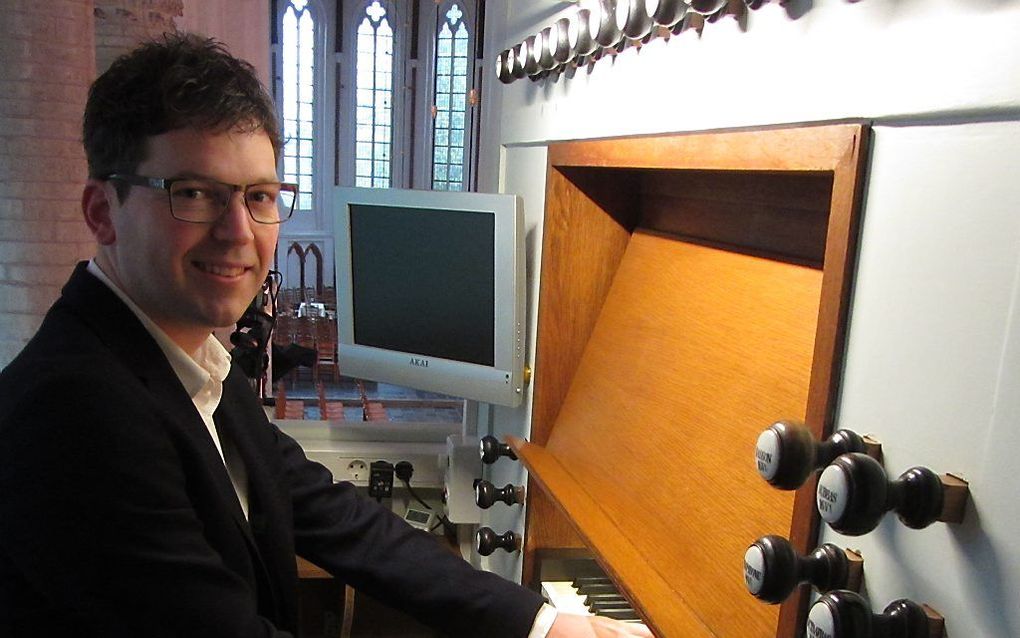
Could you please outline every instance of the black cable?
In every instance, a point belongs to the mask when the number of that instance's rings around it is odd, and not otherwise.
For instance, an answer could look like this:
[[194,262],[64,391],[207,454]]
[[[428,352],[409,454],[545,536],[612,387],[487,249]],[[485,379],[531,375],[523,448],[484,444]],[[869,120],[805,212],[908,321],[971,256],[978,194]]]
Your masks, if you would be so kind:
[[434,511],[432,507],[421,498],[417,494],[410,485],[409,480],[401,479],[404,483],[410,494],[420,503],[426,508],[431,511]]
[[277,305],[278,291],[282,283],[282,273],[275,270],[269,270],[265,282],[270,303],[272,321],[266,341],[272,344],[272,337],[275,327],[277,316]]

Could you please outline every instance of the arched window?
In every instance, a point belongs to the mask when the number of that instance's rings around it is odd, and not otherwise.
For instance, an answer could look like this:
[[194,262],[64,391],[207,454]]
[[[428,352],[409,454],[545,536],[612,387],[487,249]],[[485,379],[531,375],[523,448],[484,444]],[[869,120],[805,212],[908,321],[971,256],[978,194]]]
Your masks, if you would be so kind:
[[474,187],[478,117],[477,92],[484,80],[479,59],[485,3],[474,0],[270,0],[273,86],[284,139],[280,170],[281,179],[297,182],[301,190],[298,215],[281,230],[281,248],[296,240],[314,241],[325,247],[327,261],[331,260],[332,214],[330,203],[333,185],[351,186],[470,190]]
[[283,12],[279,37],[280,61],[280,84],[278,93],[282,114],[283,154],[283,180],[298,183],[300,191],[298,210],[312,210],[315,192],[314,188],[316,131],[314,123],[316,54],[315,47],[315,19],[306,0],[288,0]]
[[355,186],[389,187],[391,183],[391,166],[393,131],[393,113],[394,33],[387,9],[377,0],[365,6],[364,11],[357,22],[356,66],[355,79],[356,126],[355,137]]
[[463,191],[465,182],[466,143],[470,134],[468,112],[468,91],[472,70],[470,45],[471,35],[461,7],[462,3],[452,2],[439,17],[435,45],[434,114],[432,148],[432,189]]

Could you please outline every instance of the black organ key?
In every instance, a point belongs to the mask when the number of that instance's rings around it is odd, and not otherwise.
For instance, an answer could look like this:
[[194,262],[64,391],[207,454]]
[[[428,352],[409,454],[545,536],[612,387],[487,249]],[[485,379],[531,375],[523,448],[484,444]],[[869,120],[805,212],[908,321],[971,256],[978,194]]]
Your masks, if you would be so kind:
[[591,584],[584,584],[576,587],[578,594],[583,595],[605,593],[618,593],[618,591],[613,584],[602,584],[595,583]]

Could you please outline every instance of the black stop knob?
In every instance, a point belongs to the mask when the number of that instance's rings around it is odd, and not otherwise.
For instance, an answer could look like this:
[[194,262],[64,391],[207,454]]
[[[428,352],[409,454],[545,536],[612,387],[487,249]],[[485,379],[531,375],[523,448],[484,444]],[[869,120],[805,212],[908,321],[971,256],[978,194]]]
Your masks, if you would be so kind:
[[512,531],[508,531],[501,535],[496,533],[490,527],[480,527],[476,533],[476,549],[479,554],[483,556],[489,556],[497,549],[502,549],[509,552],[518,551],[521,545],[520,536],[516,533]]
[[843,638],[929,638],[929,618],[921,605],[906,599],[897,600],[889,604],[881,615],[874,615],[867,600],[855,592],[844,590],[837,590],[824,595],[810,607],[806,627],[806,635],[810,637]]
[[849,580],[849,560],[843,550],[832,544],[823,544],[806,556],[799,556],[788,540],[780,536],[768,535],[757,540],[746,550],[744,562],[745,582],[750,593],[762,601],[773,604],[782,602],[802,583],[809,583],[820,591],[846,588]]
[[492,464],[501,457],[505,456],[517,461],[517,457],[509,445],[501,442],[495,437],[491,435],[487,435],[480,440],[479,447],[480,456],[483,463],[488,464]]
[[876,460],[862,453],[851,453],[839,456],[822,472],[816,491],[816,502],[820,516],[835,530],[846,535],[862,535],[875,529],[887,511],[896,511],[901,521],[909,527],[917,529],[924,528],[939,519],[943,505],[943,487],[939,476],[929,469],[922,467],[911,468],[892,481],[888,480],[885,470]]
[[523,486],[516,486],[508,484],[502,488],[498,488],[489,481],[481,480],[475,481],[475,502],[480,508],[487,509],[497,502],[501,501],[509,505],[524,503],[525,489]]
[[770,484],[780,489],[793,490],[803,485],[812,472],[827,465],[839,455],[850,452],[863,452],[865,448],[863,437],[850,430],[839,430],[824,441],[817,442],[808,428],[802,424],[791,421],[778,421],[759,435],[756,448],[756,465],[759,473]]

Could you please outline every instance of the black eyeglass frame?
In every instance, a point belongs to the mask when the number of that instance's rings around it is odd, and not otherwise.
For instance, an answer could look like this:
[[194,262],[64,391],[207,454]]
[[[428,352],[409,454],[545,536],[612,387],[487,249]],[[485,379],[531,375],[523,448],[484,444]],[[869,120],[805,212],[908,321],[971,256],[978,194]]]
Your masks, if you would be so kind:
[[[119,181],[130,185],[146,187],[166,191],[171,215],[174,219],[188,223],[210,224],[218,221],[229,205],[229,201],[224,205],[223,210],[215,219],[204,221],[183,219],[174,214],[173,200],[171,190],[174,183],[189,181],[202,181],[209,182],[231,188],[231,192],[242,192],[242,200],[250,218],[257,223],[267,225],[278,225],[284,223],[292,217],[299,193],[299,188],[297,184],[284,182],[262,182],[244,185],[230,184],[207,178],[190,177],[170,178],[157,178],[125,173],[111,173],[102,178],[107,181]],[[257,219],[248,204],[246,194],[249,188],[267,185],[279,186],[281,191],[286,191],[293,194],[293,199],[287,215],[275,221],[265,221]]]

